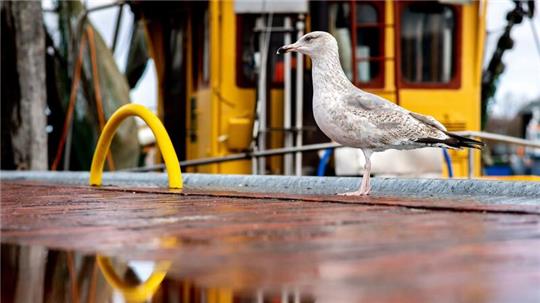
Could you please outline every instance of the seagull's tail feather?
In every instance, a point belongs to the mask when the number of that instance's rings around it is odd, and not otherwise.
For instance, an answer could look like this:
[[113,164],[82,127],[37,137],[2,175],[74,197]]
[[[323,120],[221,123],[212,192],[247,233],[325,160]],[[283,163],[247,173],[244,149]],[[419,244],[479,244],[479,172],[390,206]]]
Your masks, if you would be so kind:
[[469,138],[457,135],[453,133],[448,132],[444,132],[450,137],[449,139],[453,141],[455,140],[457,141],[455,145],[459,148],[462,147],[473,148],[481,150],[486,145],[483,142]]
[[416,140],[416,142],[428,144],[429,145],[443,147],[445,144],[447,147],[460,149],[461,148],[467,148],[482,149],[485,145],[483,142],[461,136],[448,132],[443,132],[449,137],[445,139],[427,138],[421,138]]

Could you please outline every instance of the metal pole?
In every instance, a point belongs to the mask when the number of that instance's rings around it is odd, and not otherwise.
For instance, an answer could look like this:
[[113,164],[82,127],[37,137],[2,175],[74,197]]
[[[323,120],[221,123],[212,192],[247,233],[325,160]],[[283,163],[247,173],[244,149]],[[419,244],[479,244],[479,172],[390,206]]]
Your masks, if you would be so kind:
[[472,149],[468,149],[468,168],[467,166],[468,173],[468,177],[469,179],[473,178],[474,170],[473,168],[474,164],[474,152]]
[[114,54],[117,44],[119,33],[121,23],[123,14],[123,7],[124,7],[123,3],[119,5],[119,10],[117,16],[114,33],[113,40],[111,48],[112,49],[112,53]]
[[[342,146],[336,143],[322,143],[318,144],[307,145],[300,147],[296,147],[272,149],[262,151],[242,153],[232,154],[224,156],[181,161],[180,163],[181,167],[185,167],[202,165],[226,162],[252,158],[258,158],[285,154],[290,153],[305,152],[318,150],[322,150],[330,148],[338,148]],[[142,171],[150,171],[164,168],[164,164],[159,164],[150,166],[124,169],[119,171],[129,171],[133,172]]]
[[[297,52],[296,73],[296,111],[295,122],[296,130],[295,147],[301,147],[303,143],[303,71],[303,54]],[[302,152],[295,152],[295,176],[302,176]],[[297,29],[298,33],[297,35],[298,39],[304,35],[304,16],[305,15],[301,14],[296,24]]]
[[[284,138],[284,147],[289,147],[293,146],[293,135],[291,131],[292,121],[292,111],[291,88],[291,53],[285,53],[284,58],[284,93],[283,116]],[[293,154],[284,154],[284,175],[292,175],[292,168]],[[284,44],[286,45],[291,44],[291,32],[284,32]],[[284,27],[287,28],[291,27],[291,17],[284,17]]]
[[287,290],[286,289],[282,289],[281,292],[281,301],[279,302],[284,303],[288,303],[288,297],[289,295]]
[[477,131],[459,131],[453,133],[463,136],[470,137],[474,137],[502,142],[510,144],[513,144],[525,146],[537,148],[540,148],[540,143],[537,141],[528,140],[520,138],[509,136],[492,133]]
[[125,1],[119,1],[111,3],[102,5],[101,5],[86,9],[87,14],[88,13],[92,12],[106,9],[111,8],[117,6],[123,5],[127,2]]
[[258,289],[256,292],[256,298],[255,302],[258,303],[264,303],[264,294],[262,289]]
[[[251,159],[251,171],[253,175],[256,175],[258,170],[258,159],[254,156],[252,156]],[[251,144],[253,145],[253,150],[255,150],[256,149],[255,144]]]
[[72,138],[74,119],[73,117],[69,123],[69,128],[68,133],[66,138],[66,142],[64,146],[64,153],[63,170],[69,170],[70,165]]
[[[180,163],[182,167],[202,165],[253,158],[257,158],[284,154],[289,153],[294,153],[328,149],[329,148],[338,148],[343,146],[337,143],[329,142],[325,143],[306,145],[299,147],[283,148],[273,149],[262,151],[232,154],[220,157],[214,157],[182,161]],[[454,133],[464,136],[471,136],[490,139],[495,141],[504,142],[510,144],[524,145],[529,147],[540,148],[540,143],[530,140],[525,140],[513,137],[483,132],[464,131]],[[147,171],[165,168],[162,164],[160,165],[156,165],[144,167],[140,167],[120,170],[121,171]],[[468,157],[469,161],[469,167],[474,166],[473,158],[474,160],[473,153],[469,151]]]
[[[267,102],[266,98],[267,88],[267,58],[271,32],[270,29],[272,25],[272,14],[268,18],[268,25],[265,25],[264,18],[262,17],[258,18],[256,22],[256,27],[266,29],[260,34],[259,39],[260,63],[258,85],[258,118],[259,122],[258,143],[258,150],[263,151],[266,149],[267,119],[266,114]],[[266,168],[266,158],[258,158],[258,174],[264,175]]]

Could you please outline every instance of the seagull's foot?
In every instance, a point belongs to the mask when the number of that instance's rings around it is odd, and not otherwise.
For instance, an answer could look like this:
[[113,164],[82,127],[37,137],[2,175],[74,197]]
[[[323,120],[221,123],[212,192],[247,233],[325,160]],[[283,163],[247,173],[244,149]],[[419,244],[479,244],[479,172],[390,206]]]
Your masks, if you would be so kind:
[[342,193],[338,193],[338,195],[343,196],[368,196],[370,193],[370,189],[366,190],[361,190],[350,192]]

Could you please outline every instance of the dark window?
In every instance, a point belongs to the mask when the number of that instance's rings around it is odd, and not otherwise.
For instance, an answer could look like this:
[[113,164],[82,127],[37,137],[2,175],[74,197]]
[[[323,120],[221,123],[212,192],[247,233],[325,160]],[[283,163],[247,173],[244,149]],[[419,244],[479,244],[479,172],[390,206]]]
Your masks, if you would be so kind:
[[456,45],[457,41],[456,18],[456,13],[452,6],[433,2],[405,4],[401,11],[400,22],[401,72],[403,80],[409,83],[421,83],[448,84],[455,78],[456,70]]
[[380,72],[381,64],[381,60],[375,60],[381,56],[383,52],[381,48],[381,40],[383,27],[379,22],[380,19],[379,14],[376,9],[372,4],[357,4],[355,9],[356,13],[356,80],[361,83],[368,83],[376,79]]
[[258,47],[257,38],[253,31],[255,25],[256,17],[253,15],[237,15],[237,60],[236,64],[237,68],[237,86],[244,87],[254,86],[255,84],[257,73],[254,55]]
[[[255,87],[257,84],[258,68],[261,58],[259,43],[260,31],[255,31],[257,18],[261,18],[260,15],[240,14],[237,18],[237,60],[236,64],[237,68],[236,80],[239,87]],[[267,77],[272,87],[283,87],[283,64],[284,56],[276,56],[275,51],[284,44],[284,34],[281,32],[273,32],[270,37],[267,57],[268,71]],[[278,27],[283,26],[284,20],[284,16],[275,14],[272,18],[272,23],[274,27]],[[259,21],[266,26],[269,18],[265,18]],[[296,41],[296,34],[294,31],[291,35],[292,42]],[[292,23],[294,26],[295,22],[293,17]]]
[[208,5],[203,3],[201,1],[201,5],[195,7],[192,18],[192,47],[193,65],[192,69],[193,75],[193,79],[195,87],[202,85],[204,86],[209,84],[210,72],[210,64],[209,51],[210,46],[209,23],[209,18]]
[[384,56],[384,2],[378,1],[351,1],[349,2],[334,2],[329,5],[329,30],[336,38],[338,42],[342,66],[349,79],[361,87],[382,87],[384,84],[383,72]]
[[328,30],[336,39],[338,43],[340,60],[344,71],[348,78],[352,81],[353,79],[353,71],[352,64],[353,66],[352,51],[352,24],[350,15],[351,9],[350,3],[344,2],[337,2],[329,4],[329,14],[328,19],[329,23]]

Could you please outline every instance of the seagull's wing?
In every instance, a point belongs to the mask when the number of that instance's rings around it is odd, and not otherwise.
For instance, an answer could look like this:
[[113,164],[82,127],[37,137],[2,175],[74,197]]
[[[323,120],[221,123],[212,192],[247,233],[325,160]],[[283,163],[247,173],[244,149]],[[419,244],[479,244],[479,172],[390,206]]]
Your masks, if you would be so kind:
[[358,89],[343,95],[343,100],[347,105],[352,107],[357,108],[364,110],[374,110],[384,108],[392,109],[400,111],[406,111],[405,109],[379,96],[369,93],[363,91]]
[[381,98],[375,98],[374,95],[362,93],[356,94],[343,95],[343,100],[347,111],[359,119],[354,119],[370,125],[366,128],[370,132],[373,139],[387,145],[395,145],[406,144],[420,138],[433,138],[442,139],[447,136],[439,130],[434,122],[420,115],[416,118],[407,110]]
[[362,109],[367,111],[386,110],[391,110],[409,115],[413,118],[427,125],[434,127],[439,130],[446,132],[447,130],[444,125],[431,116],[417,113],[411,112],[402,107],[383,98],[379,96],[359,90],[344,96],[344,98],[347,104],[352,107]]
[[448,131],[447,130],[445,126],[434,118],[432,116],[424,115],[412,112],[409,112],[410,115],[416,119],[426,124],[434,127],[444,132]]
[[362,92],[361,94],[349,94],[342,97],[348,111],[361,118],[360,120],[370,124],[369,129],[373,130],[372,138],[380,143],[392,146],[406,145],[425,146],[431,146],[457,148],[466,147],[481,148],[483,143],[456,135],[448,132],[444,126],[433,117],[412,112],[405,109],[378,96]]
[[416,143],[425,138],[436,141],[448,139],[448,137],[445,133],[431,123],[427,123],[414,117],[411,113],[400,109],[390,108],[381,108],[368,111],[365,114],[369,122],[375,127],[385,143],[390,145]]

